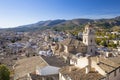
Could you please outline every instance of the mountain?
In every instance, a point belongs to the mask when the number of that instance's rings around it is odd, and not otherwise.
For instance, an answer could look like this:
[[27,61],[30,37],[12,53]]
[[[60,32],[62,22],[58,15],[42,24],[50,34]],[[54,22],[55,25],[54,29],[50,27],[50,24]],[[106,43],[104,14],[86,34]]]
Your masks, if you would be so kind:
[[15,28],[10,28],[7,30],[20,31],[29,31],[40,30],[45,28],[46,30],[46,28],[54,26],[62,23],[66,21],[67,20],[61,20],[57,19],[59,20],[53,20],[41,21],[37,22],[37,23],[25,25],[19,26]]
[[93,22],[93,20],[89,19],[79,19],[67,20],[63,20],[57,19],[59,20],[54,20],[40,21],[36,23],[32,24],[19,26],[15,28],[11,28],[7,30],[20,31],[32,31],[37,30],[50,29],[58,29],[59,30],[64,29],[68,29],[72,28],[72,29],[77,26],[79,26],[83,24],[85,24],[89,22]]
[[24,27],[36,27],[49,26],[54,26],[61,23],[67,21],[65,20],[49,20],[45,21],[40,21],[36,23],[27,25],[21,26],[17,27],[19,28]]
[[65,22],[58,24],[53,27],[52,28],[52,29],[57,30],[72,30],[76,28],[77,29],[79,29],[83,27],[85,23],[86,25],[88,22],[92,22],[90,23],[94,22],[94,20],[88,19],[73,19],[71,20],[66,20]]
[[36,23],[27,25],[19,26],[15,28],[8,29],[8,30],[19,31],[29,31],[40,30],[47,29],[62,30],[67,30],[72,29],[70,30],[77,28],[75,29],[79,29],[89,22],[93,24],[98,27],[108,28],[112,28],[114,26],[120,26],[120,16],[117,17],[109,19],[81,19],[81,18],[69,20],[62,20],[60,19],[54,20],[40,21]]
[[116,26],[120,26],[120,16],[117,17],[109,19],[101,19],[95,20],[95,22],[96,26],[100,27],[109,28]]

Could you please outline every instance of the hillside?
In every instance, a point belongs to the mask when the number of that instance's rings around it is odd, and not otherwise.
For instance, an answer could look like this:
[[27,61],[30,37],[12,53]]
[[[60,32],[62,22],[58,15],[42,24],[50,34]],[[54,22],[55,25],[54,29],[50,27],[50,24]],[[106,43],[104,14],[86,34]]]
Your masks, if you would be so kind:
[[111,28],[115,26],[120,26],[120,16],[117,17],[109,19],[77,19],[67,20],[63,20],[57,19],[59,20],[54,20],[40,21],[36,23],[27,25],[19,26],[15,28],[8,29],[8,30],[19,31],[29,31],[40,30],[47,29],[62,30],[66,30],[79,29],[83,27],[83,26],[89,22],[93,24],[97,27],[107,28]]

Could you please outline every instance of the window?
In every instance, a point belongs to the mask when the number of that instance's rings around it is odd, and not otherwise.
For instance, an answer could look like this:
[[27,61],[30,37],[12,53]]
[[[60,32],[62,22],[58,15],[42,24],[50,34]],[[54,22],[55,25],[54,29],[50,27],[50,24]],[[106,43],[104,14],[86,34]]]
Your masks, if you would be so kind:
[[92,40],[91,38],[91,42],[92,44]]
[[92,53],[92,48],[91,51]]

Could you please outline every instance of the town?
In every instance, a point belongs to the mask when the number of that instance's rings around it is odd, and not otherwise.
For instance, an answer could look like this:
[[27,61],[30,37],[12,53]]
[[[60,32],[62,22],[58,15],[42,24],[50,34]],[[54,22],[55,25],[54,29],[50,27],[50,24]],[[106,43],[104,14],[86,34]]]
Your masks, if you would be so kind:
[[0,80],[120,80],[120,8],[120,0],[0,0]]
[[60,31],[48,29],[42,31],[30,32],[16,32],[12,31],[4,32],[4,34],[1,30],[0,35],[0,64],[3,64],[7,66],[10,71],[10,76],[11,80],[119,80],[120,78],[120,32],[118,31],[104,31],[104,29],[99,29],[95,26],[90,23],[88,23],[84,26],[83,31],[79,31],[76,35],[71,34],[70,32]]

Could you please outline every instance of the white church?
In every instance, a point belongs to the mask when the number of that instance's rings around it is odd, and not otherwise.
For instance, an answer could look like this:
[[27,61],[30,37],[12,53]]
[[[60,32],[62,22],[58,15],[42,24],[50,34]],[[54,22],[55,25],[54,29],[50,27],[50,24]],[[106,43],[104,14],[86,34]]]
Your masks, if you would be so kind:
[[95,55],[96,49],[95,36],[95,31],[93,30],[93,26],[89,24],[90,25],[86,25],[85,30],[83,33],[83,42],[87,47],[87,54],[91,56]]

